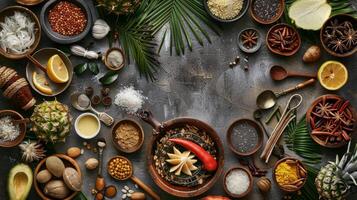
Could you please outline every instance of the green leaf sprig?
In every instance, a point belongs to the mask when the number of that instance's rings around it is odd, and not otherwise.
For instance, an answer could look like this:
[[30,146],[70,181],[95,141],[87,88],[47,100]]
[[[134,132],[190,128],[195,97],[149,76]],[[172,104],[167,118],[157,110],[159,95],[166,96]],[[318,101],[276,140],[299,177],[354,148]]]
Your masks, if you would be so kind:
[[109,85],[115,82],[117,79],[119,75],[118,76],[118,72],[114,71],[108,71],[104,76],[99,79],[100,82],[104,85]]
[[97,64],[98,63],[92,62],[90,63],[83,63],[79,64],[74,67],[74,71],[78,76],[84,73],[88,69],[90,70],[92,74],[97,75],[99,72],[99,68]]

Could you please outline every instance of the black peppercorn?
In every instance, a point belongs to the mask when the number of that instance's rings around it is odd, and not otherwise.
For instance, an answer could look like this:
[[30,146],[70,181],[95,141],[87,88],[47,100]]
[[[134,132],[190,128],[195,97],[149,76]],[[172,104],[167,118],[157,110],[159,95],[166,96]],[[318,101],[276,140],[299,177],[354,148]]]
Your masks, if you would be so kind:
[[100,96],[96,95],[94,95],[91,100],[91,102],[94,106],[98,105],[101,101],[101,100]]
[[102,96],[108,96],[110,91],[110,89],[108,88],[102,88],[101,91]]
[[87,87],[85,90],[85,94],[90,97],[93,95],[94,91],[92,87]]
[[108,96],[104,96],[106,97],[103,97],[102,102],[104,106],[111,106],[112,102],[112,98]]

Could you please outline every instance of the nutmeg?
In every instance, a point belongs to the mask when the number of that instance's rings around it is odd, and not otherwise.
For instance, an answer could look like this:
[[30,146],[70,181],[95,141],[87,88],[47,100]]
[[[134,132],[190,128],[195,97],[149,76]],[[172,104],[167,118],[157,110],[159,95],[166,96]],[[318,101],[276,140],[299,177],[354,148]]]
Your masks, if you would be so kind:
[[271,188],[271,181],[266,177],[262,177],[258,179],[257,184],[257,185],[259,189],[262,193],[267,193]]

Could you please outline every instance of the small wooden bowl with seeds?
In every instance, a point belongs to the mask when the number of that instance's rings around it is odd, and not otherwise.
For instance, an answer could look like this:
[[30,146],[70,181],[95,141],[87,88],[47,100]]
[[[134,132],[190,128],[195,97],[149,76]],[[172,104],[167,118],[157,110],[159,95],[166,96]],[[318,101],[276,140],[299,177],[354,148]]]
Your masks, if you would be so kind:
[[[292,157],[286,157],[276,162],[272,172],[273,179],[282,191],[289,193],[297,192],[298,191],[303,187],[307,180],[307,170],[300,160],[297,159]],[[285,176],[283,177],[289,176],[293,176],[295,175],[298,179],[295,181],[291,183],[287,184],[283,184],[279,183],[282,182],[277,180],[280,179],[276,176]],[[280,174],[279,169],[279,168],[282,169],[286,170],[287,166],[288,167],[293,170],[290,172],[284,172],[287,174]]]
[[116,123],[112,130],[112,140],[116,149],[122,152],[127,153],[131,153],[135,152],[139,150],[143,144],[144,140],[144,132],[142,127],[139,123],[134,120],[130,119],[124,119]]
[[250,6],[249,9],[250,16],[258,23],[266,25],[271,24],[279,20],[283,13],[285,6],[285,1],[283,0],[251,0]]

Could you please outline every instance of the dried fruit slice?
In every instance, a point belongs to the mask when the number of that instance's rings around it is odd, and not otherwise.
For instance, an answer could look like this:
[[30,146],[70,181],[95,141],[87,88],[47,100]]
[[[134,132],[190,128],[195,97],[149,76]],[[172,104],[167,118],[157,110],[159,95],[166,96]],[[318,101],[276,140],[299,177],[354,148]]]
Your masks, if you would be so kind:
[[327,2],[326,0],[298,0],[293,3],[292,4],[289,9],[289,17],[295,22],[296,26],[306,30],[320,30],[324,23],[329,17],[331,13],[332,8],[331,7]]
[[32,80],[34,85],[37,89],[43,93],[47,94],[48,95],[52,95],[53,93],[52,89],[50,87],[45,75],[44,74],[36,73],[38,72],[33,72],[32,76]]
[[342,63],[335,61],[326,61],[320,68],[318,72],[318,78],[320,82],[323,87],[329,90],[337,90],[344,86],[348,79],[348,72],[346,68]]
[[64,83],[68,81],[69,79],[69,74],[67,68],[65,64],[59,55],[55,54],[48,60],[47,69],[47,73],[49,77],[53,82],[58,83]]

